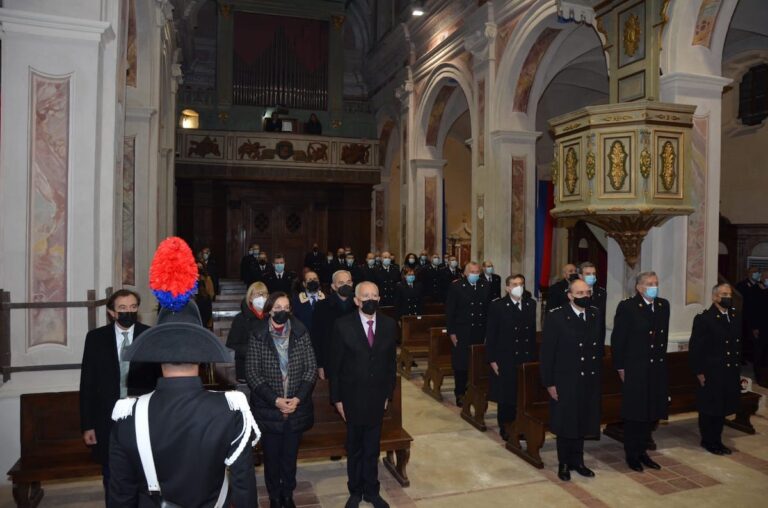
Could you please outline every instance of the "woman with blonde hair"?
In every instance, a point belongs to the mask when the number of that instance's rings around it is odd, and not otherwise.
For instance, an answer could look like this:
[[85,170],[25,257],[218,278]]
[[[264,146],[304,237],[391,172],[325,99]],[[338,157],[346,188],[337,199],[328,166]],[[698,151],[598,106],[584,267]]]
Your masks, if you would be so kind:
[[235,351],[235,357],[236,379],[245,381],[245,362],[249,344],[249,339],[255,330],[258,324],[267,318],[264,309],[269,293],[266,285],[261,280],[250,285],[245,297],[241,303],[241,312],[236,315],[234,319],[225,345]]

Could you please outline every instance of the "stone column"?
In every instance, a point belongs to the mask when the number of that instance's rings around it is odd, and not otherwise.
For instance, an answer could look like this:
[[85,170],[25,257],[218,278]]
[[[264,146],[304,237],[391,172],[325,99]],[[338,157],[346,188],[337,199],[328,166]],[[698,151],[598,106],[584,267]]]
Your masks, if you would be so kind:
[[542,133],[533,131],[493,131],[491,135],[493,166],[486,168],[487,173],[493,173],[492,184],[487,188],[486,197],[493,206],[486,206],[486,257],[495,263],[497,273],[503,277],[513,273],[523,273],[528,281],[534,281],[535,257],[536,159],[536,140]]
[[401,256],[412,249],[416,242],[416,221],[412,215],[416,208],[415,172],[410,157],[415,151],[413,145],[416,103],[413,91],[414,85],[410,75],[410,68],[406,68],[408,76],[395,91],[395,95],[400,102],[400,111],[398,131],[401,137],[400,149],[401,171],[399,182],[392,182],[389,192],[397,192],[401,195],[400,204],[400,218],[401,224],[397,226],[401,233],[401,244],[397,247],[390,245],[391,250],[400,252]]
[[[691,170],[688,183],[695,212],[690,216],[673,218],[664,225],[651,231],[643,243],[640,271],[655,270],[660,277],[660,295],[670,300],[671,308],[670,333],[670,349],[674,350],[687,345],[694,316],[711,303],[710,290],[717,280],[721,146],[721,102],[722,90],[731,80],[719,76],[670,73],[660,78],[661,101],[665,102],[696,105],[691,146]],[[618,264],[610,256],[616,249],[609,248],[609,266]]]

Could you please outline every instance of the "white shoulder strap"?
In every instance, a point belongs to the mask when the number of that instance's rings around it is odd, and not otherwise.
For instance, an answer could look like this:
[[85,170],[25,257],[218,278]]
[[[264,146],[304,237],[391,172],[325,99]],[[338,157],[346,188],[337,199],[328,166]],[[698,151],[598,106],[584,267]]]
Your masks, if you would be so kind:
[[147,482],[148,490],[152,493],[161,493],[160,487],[156,471],[150,439],[148,419],[148,407],[150,399],[154,392],[140,396],[136,405],[135,414],[135,422],[136,440],[141,462]]

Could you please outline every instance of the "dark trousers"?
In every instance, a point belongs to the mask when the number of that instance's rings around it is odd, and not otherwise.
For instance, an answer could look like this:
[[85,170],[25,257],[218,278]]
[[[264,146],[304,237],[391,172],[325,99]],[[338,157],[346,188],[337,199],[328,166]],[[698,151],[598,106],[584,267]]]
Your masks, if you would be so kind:
[[761,375],[763,371],[768,363],[768,359],[766,359],[766,353],[768,353],[768,337],[762,336],[767,332],[762,330],[760,337],[753,339],[753,364],[755,381],[759,383],[765,382]]
[[107,507],[111,506],[109,493],[110,473],[108,464],[102,464],[102,470],[103,484],[105,496],[105,506]]
[[647,448],[655,422],[649,422],[625,420],[623,425],[624,429],[624,447],[626,458],[629,459],[638,460],[640,456],[647,452]]
[[371,497],[378,495],[380,486],[378,479],[378,462],[380,454],[380,443],[382,427],[381,423],[374,425],[363,425],[347,423],[347,435],[346,440],[348,487],[350,494]]
[[556,441],[557,449],[558,463],[570,466],[578,466],[583,465],[584,461],[583,458],[584,442],[584,438],[564,438],[558,436]]
[[463,397],[465,393],[468,379],[468,371],[464,370],[454,370],[454,376],[455,384],[454,393],[456,397]]
[[282,496],[291,496],[296,487],[297,455],[302,434],[286,430],[281,433],[263,433],[261,439],[263,453],[265,482],[270,499],[278,499]]
[[514,421],[516,417],[516,406],[512,404],[505,404],[499,403],[497,406],[497,422],[501,430],[504,430],[504,424],[510,423]]
[[708,415],[699,413],[698,423],[701,436],[701,444],[705,446],[722,446],[722,434],[725,418],[721,416]]

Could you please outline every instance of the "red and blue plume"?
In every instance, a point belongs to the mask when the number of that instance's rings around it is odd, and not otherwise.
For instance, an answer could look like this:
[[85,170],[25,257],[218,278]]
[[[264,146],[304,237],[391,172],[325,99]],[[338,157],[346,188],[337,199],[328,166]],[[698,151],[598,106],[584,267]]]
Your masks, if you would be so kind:
[[185,241],[178,237],[168,237],[159,244],[151,264],[149,274],[149,285],[161,307],[176,312],[184,308],[197,289],[198,283],[198,268],[191,249]]

